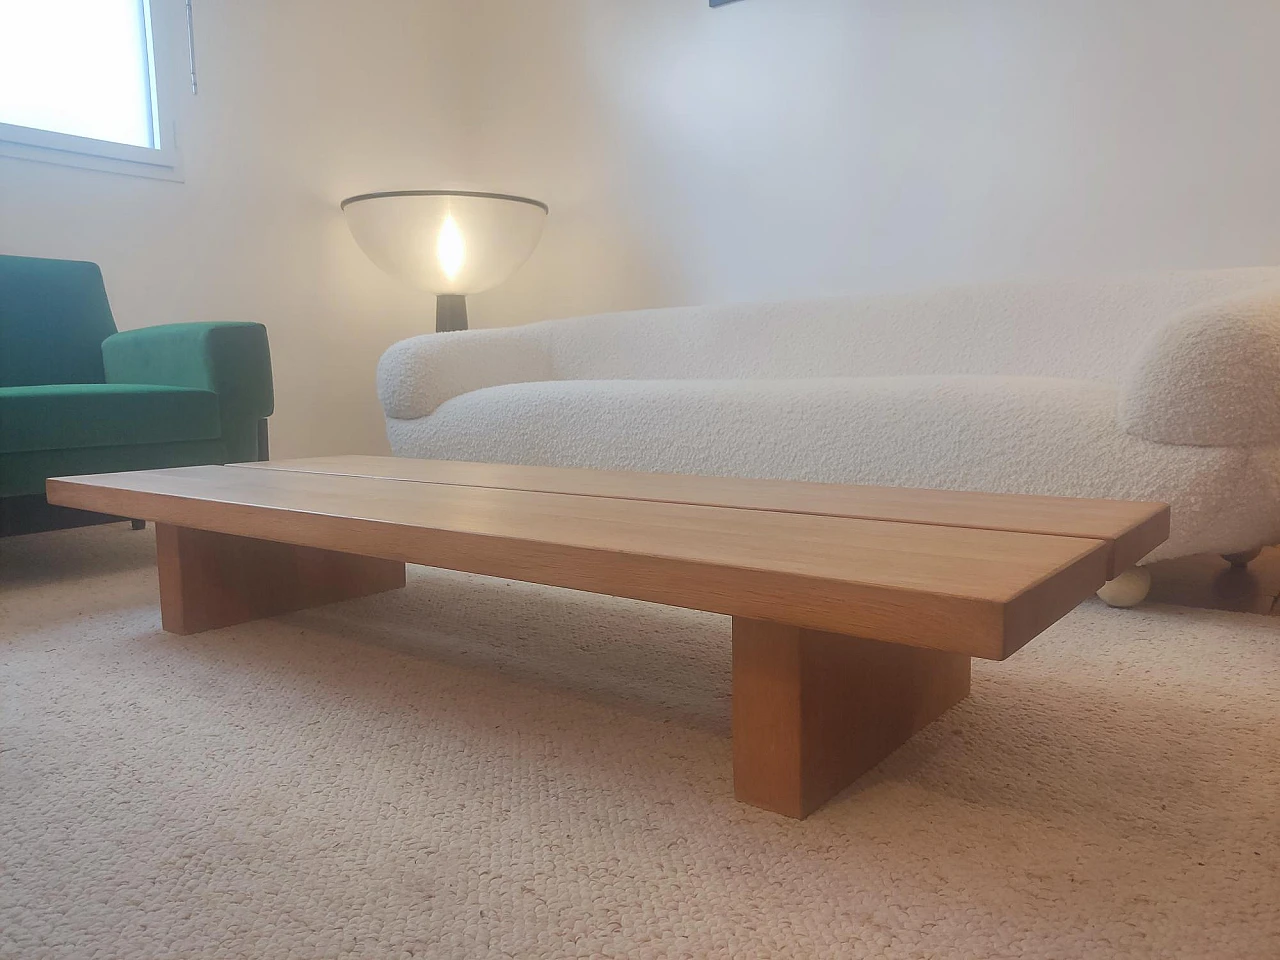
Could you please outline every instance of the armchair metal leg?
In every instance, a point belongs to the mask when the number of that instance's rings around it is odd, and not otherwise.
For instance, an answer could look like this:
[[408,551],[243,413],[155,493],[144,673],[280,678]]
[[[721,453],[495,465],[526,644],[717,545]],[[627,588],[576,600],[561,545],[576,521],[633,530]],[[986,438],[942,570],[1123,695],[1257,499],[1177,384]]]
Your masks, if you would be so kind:
[[268,420],[264,418],[258,420],[257,427],[257,445],[258,461],[269,461],[269,448],[268,425]]

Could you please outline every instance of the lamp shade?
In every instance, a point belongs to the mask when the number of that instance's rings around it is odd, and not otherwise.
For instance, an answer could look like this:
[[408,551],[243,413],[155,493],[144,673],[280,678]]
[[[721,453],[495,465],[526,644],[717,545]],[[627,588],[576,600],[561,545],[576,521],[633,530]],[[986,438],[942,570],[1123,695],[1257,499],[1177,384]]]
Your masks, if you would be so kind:
[[386,271],[435,294],[471,294],[485,291],[503,282],[530,257],[540,238],[548,210],[547,205],[532,199],[501,194],[445,191],[397,191],[359,195],[344,200],[341,206],[355,240],[372,261]]

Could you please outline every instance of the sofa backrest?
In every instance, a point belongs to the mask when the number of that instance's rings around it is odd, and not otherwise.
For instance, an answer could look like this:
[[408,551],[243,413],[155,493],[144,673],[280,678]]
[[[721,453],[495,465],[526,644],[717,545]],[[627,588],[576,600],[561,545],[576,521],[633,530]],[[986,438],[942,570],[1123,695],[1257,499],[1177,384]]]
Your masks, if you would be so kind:
[[0,255],[0,386],[19,386],[58,383],[91,383],[104,381],[101,342],[116,331],[99,266],[87,262]]
[[1019,283],[945,289],[921,294],[863,299],[848,298],[638,311],[540,323],[527,331],[546,345],[556,376],[567,379],[774,378],[961,374],[1051,376],[1118,382],[1138,348],[1153,331],[1195,305],[1259,288],[1280,286],[1280,268],[1248,268],[1230,270],[1157,274],[1103,281]]

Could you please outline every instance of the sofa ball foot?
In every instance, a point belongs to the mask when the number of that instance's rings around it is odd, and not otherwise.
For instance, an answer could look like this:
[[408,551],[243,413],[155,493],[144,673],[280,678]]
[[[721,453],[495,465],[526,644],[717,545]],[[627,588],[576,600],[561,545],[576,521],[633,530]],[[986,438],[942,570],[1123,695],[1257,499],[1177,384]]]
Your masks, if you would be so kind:
[[1136,567],[1121,574],[1097,591],[1097,596],[1110,606],[1120,608],[1130,608],[1138,605],[1148,596],[1152,581],[1150,571],[1143,567]]
[[1261,554],[1261,548],[1256,548],[1251,550],[1228,554],[1223,554],[1223,559],[1227,561],[1233,568],[1242,568],[1246,567]]

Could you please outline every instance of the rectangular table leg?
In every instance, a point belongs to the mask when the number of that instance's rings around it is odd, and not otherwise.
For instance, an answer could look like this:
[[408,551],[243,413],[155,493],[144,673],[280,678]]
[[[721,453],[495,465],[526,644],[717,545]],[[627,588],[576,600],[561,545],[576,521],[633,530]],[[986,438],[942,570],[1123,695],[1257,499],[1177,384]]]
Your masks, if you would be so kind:
[[965,655],[887,643],[737,617],[733,619],[733,752],[735,795],[741,801],[795,818],[804,818],[895,750],[919,730],[967,696],[970,682],[970,659]]
[[405,563],[157,523],[156,535],[163,629],[184,635],[403,587],[405,582]]

